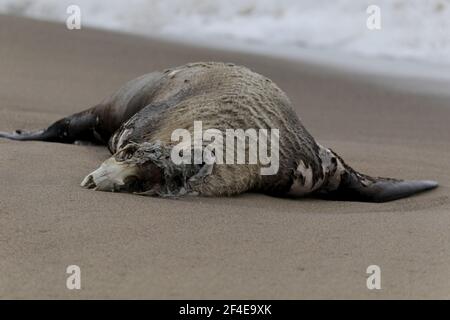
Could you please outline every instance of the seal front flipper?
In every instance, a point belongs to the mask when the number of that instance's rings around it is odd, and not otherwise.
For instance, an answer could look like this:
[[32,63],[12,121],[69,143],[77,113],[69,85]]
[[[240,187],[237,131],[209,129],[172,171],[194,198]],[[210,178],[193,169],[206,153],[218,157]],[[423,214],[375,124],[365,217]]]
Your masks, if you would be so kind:
[[14,132],[0,132],[0,138],[23,141],[41,141],[67,143],[73,143],[77,141],[89,142],[105,145],[116,130],[133,115],[149,104],[153,96],[157,91],[161,84],[163,76],[160,72],[153,72],[132,80],[128,82],[103,102],[91,108],[59,120],[46,129],[34,131],[26,131],[18,130]]
[[84,141],[88,141],[100,144],[106,143],[96,129],[99,123],[99,117],[90,110],[75,114],[57,121],[45,129],[33,131],[16,130],[16,131],[10,133],[4,132],[0,132],[0,138],[4,138],[12,140],[25,141],[41,141],[67,143],[73,143],[78,140]]
[[29,131],[19,130],[17,130],[13,132],[0,132],[0,138],[4,138],[6,139],[23,141],[30,140],[42,140],[43,134],[45,130]]

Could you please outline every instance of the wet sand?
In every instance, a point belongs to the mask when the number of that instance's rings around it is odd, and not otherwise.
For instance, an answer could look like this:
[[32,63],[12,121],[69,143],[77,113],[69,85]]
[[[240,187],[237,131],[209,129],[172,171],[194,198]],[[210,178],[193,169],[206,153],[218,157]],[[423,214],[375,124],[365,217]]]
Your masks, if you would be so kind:
[[[383,79],[324,68],[309,64],[267,57],[201,48],[94,30],[68,31],[64,25],[0,16],[0,130],[5,131],[21,128],[33,129],[43,127],[60,118],[96,104],[126,81],[148,72],[195,61],[226,61],[244,65],[273,79],[290,97],[305,125],[321,144],[331,147],[356,169],[369,174],[401,178],[438,180],[441,185],[437,190],[410,198],[384,204],[333,202],[308,199],[288,200],[253,194],[230,198],[204,198],[171,200],[85,190],[78,186],[83,177],[98,166],[109,154],[105,148],[47,143],[0,141],[0,298],[187,298],[194,299],[213,298],[291,299],[314,298],[450,298],[450,99],[444,96],[397,89],[383,84]],[[369,291],[366,286],[366,268],[373,264],[380,265],[382,274],[382,290]],[[82,290],[66,290],[66,266],[74,264],[81,267]]]

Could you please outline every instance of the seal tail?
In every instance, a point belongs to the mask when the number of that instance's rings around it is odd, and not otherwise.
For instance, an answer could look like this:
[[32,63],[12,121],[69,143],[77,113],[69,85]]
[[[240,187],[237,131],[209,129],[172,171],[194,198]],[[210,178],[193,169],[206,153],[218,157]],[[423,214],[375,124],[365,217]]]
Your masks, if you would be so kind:
[[44,141],[51,142],[72,143],[78,140],[85,141],[89,141],[99,143],[103,143],[101,137],[96,133],[95,129],[98,124],[98,117],[88,110],[71,116],[70,116],[57,121],[48,127],[49,128],[33,131],[17,130],[13,132],[0,132],[0,138],[4,138],[12,140],[23,141]]
[[430,190],[435,189],[438,185],[437,181],[425,180],[402,180],[389,178],[373,177],[359,173],[346,164],[340,157],[330,150],[331,154],[337,159],[335,168],[335,174],[333,174],[331,183],[326,183],[324,188],[320,188],[317,192],[317,196],[322,199],[342,201],[349,201],[372,202],[379,203],[391,201],[407,197]]

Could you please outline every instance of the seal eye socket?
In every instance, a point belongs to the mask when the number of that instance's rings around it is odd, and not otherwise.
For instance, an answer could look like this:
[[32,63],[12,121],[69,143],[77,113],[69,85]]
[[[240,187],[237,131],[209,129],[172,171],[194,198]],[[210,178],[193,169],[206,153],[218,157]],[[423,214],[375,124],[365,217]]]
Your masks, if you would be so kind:
[[129,160],[133,157],[135,153],[138,149],[138,146],[134,144],[130,144],[126,146],[119,151],[116,156],[116,160],[121,161]]

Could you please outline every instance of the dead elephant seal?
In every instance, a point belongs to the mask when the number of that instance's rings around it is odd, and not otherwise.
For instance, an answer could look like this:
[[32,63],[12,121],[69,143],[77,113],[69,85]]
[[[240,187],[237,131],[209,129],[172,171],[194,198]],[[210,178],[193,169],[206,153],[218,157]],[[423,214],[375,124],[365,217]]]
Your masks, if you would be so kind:
[[[113,95],[97,106],[60,120],[43,130],[28,132],[0,133],[0,137],[16,140],[34,140],[69,143],[81,140],[107,145],[113,156],[83,180],[82,186],[96,190],[129,192],[150,195],[175,196],[187,194],[209,196],[228,196],[250,191],[290,197],[312,196],[326,199],[377,202],[394,200],[437,187],[437,183],[433,181],[406,181],[394,179],[370,177],[359,173],[350,167],[333,151],[319,145],[303,126],[293,109],[287,95],[270,80],[244,67],[221,63],[194,63],[160,72],[149,73],[127,83]],[[267,164],[258,159],[252,163],[248,161],[242,163],[221,161],[226,155],[209,148],[210,161],[204,158],[195,162],[175,162],[172,156],[185,157],[189,150],[198,155],[198,148],[205,148],[207,143],[203,141],[195,147],[199,137],[195,125],[201,123],[200,139],[205,131],[244,133],[244,138],[234,137],[231,149],[230,159],[238,158],[239,145],[249,160],[255,151],[252,146],[261,146],[260,136],[248,134],[253,130],[261,132],[277,131],[277,139],[271,140],[269,147],[272,159],[277,161],[276,171],[271,174],[260,174]],[[174,141],[173,134],[178,131],[194,135],[194,143],[184,140],[186,149],[180,149],[179,141]]]

